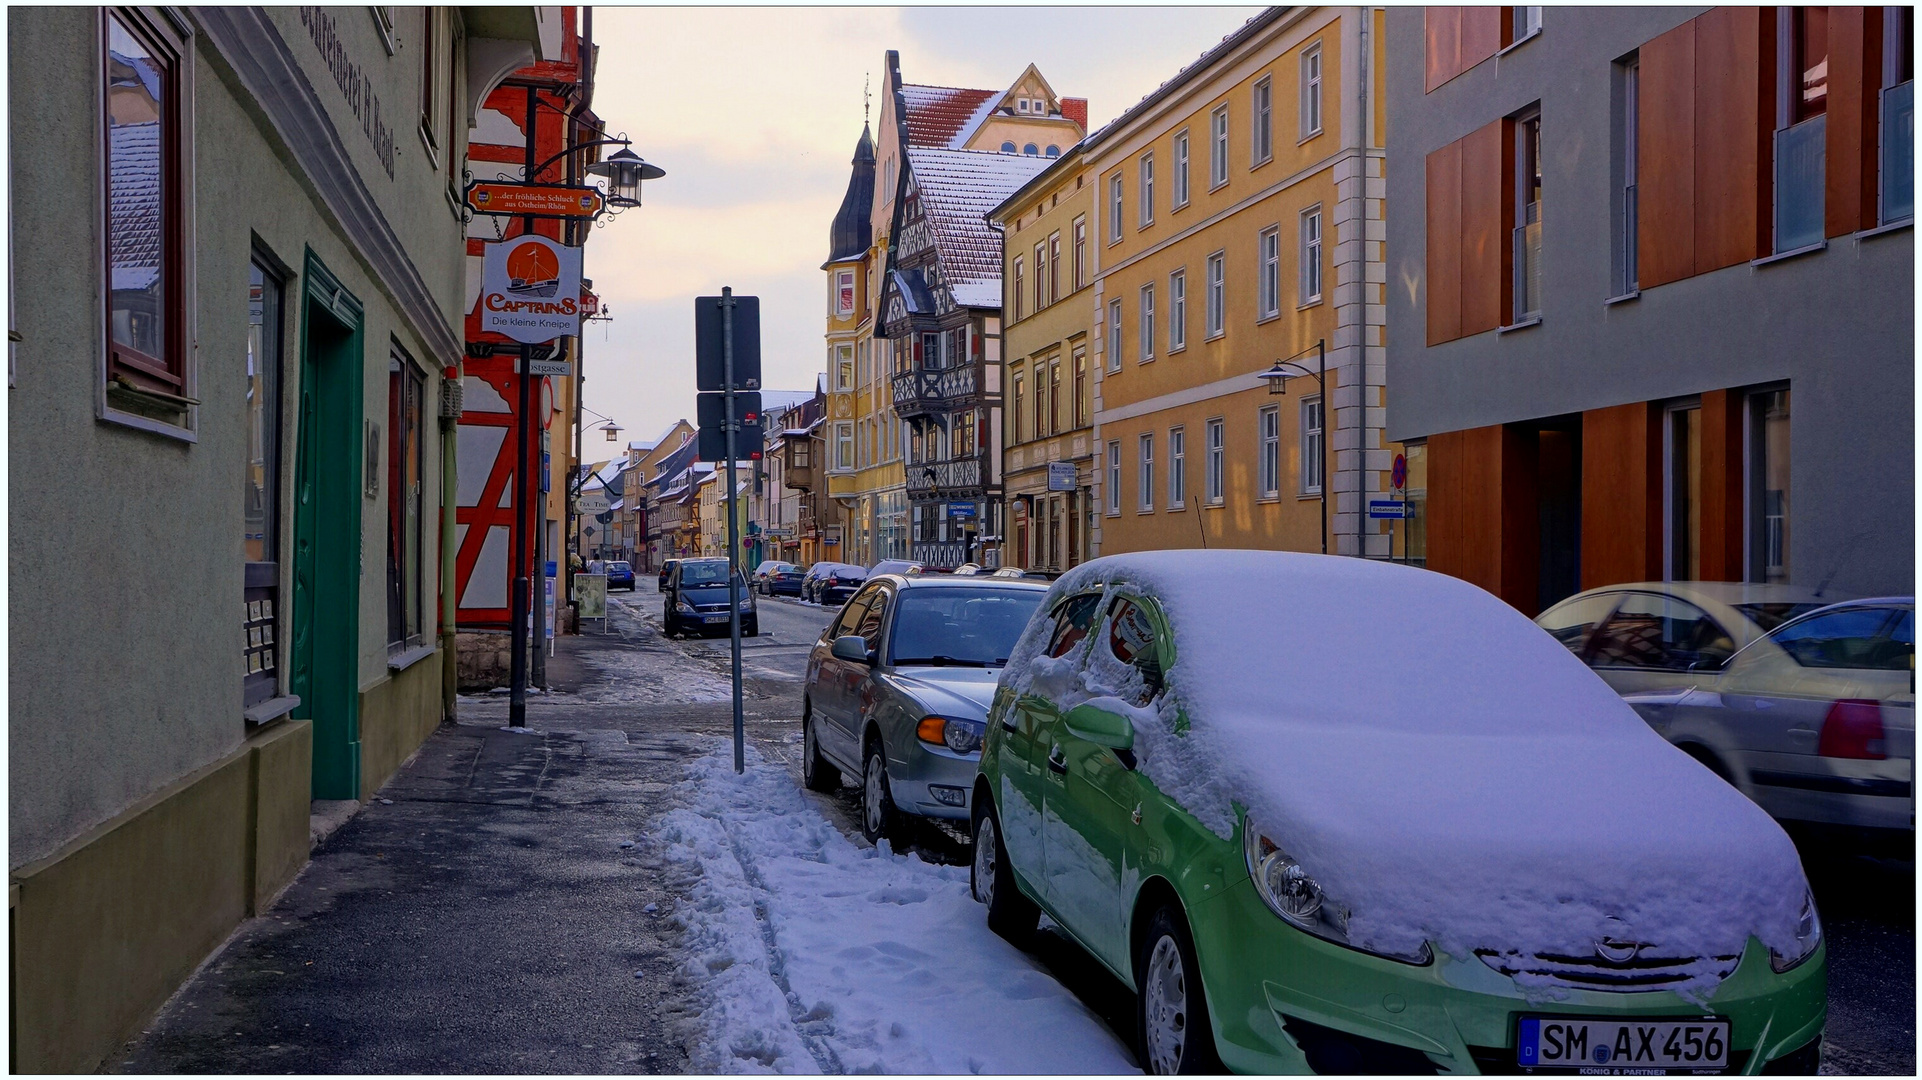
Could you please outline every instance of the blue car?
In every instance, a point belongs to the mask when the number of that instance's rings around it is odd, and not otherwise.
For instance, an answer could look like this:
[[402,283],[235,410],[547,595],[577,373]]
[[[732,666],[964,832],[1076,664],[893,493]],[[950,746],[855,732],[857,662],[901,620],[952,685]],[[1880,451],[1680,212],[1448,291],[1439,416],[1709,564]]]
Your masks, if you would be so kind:
[[619,588],[623,588],[631,592],[635,590],[635,576],[630,563],[623,561],[609,561],[605,568],[607,587],[609,591]]

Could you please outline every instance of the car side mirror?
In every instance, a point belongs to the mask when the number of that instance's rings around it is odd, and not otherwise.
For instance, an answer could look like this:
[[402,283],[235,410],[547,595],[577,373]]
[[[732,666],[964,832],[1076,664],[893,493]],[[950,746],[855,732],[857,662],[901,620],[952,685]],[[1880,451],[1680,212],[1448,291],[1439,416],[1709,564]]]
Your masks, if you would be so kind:
[[1094,744],[1117,750],[1132,750],[1134,739],[1133,723],[1125,716],[1084,702],[1069,710],[1062,719],[1069,733]]
[[872,666],[874,661],[865,639],[858,635],[843,635],[832,642],[830,654],[836,658]]
[[1726,666],[1727,658],[1713,658],[1694,661],[1688,665],[1687,672],[1694,674],[1714,675],[1719,673]]

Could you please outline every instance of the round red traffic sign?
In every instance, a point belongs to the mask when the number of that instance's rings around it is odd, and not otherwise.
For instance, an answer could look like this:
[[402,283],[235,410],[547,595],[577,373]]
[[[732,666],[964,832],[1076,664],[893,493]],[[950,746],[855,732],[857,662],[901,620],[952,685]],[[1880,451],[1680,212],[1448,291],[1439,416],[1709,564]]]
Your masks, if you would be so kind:
[[1398,490],[1405,488],[1407,476],[1407,465],[1405,455],[1397,454],[1393,461],[1391,476],[1393,487]]

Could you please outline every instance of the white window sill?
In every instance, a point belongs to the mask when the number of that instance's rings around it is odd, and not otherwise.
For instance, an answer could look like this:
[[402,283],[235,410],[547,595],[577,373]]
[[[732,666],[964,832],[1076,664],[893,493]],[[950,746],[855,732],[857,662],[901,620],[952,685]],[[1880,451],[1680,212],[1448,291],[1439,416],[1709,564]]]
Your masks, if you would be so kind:
[[1603,301],[1605,306],[1611,306],[1631,301],[1638,300],[1641,293],[1638,287],[1622,294],[1608,298]]
[[1751,266],[1757,268],[1785,261],[1809,254],[1825,250],[1828,242],[1824,239],[1815,243],[1777,253],[1757,259],[1751,261]]
[[1256,500],[1257,504],[1278,504],[1281,500],[1278,492],[1272,492],[1258,496]]
[[1209,189],[1209,193],[1211,194],[1228,186],[1229,181],[1225,179],[1212,183]]
[[1542,32],[1541,28],[1537,27],[1522,37],[1512,42],[1507,46],[1498,51],[1497,57],[1503,56],[1540,36]]
[[276,697],[259,703],[246,709],[243,714],[247,723],[256,725],[263,724],[290,713],[301,704],[301,698],[291,694]]
[[1184,201],[1171,205],[1170,211],[1173,213],[1186,209],[1190,205],[1189,201],[1185,200]]
[[1262,325],[1279,319],[1281,314],[1279,310],[1277,310],[1258,317],[1255,325]]
[[1319,488],[1309,490],[1304,491],[1297,495],[1297,500],[1301,501],[1320,500],[1323,491]]
[[1320,294],[1305,302],[1298,304],[1296,311],[1304,311],[1314,307],[1320,306],[1324,303],[1324,299]]
[[1202,509],[1217,510],[1225,508],[1225,500],[1219,499],[1215,499],[1204,504]]
[[1219,340],[1225,337],[1225,330],[1217,330],[1204,336],[1204,342],[1209,342]]
[[1156,356],[1151,355],[1140,358],[1136,362],[1138,365],[1153,362]]
[[1265,166],[1271,163],[1274,159],[1272,153],[1270,155],[1259,160],[1251,163],[1248,171],[1252,173]]
[[1514,323],[1498,327],[1496,332],[1500,335],[1540,325],[1543,321],[1541,315],[1536,314]]
[[1171,347],[1169,351],[1169,355],[1173,355],[1185,352],[1186,348],[1185,343],[1181,345]]
[[1906,218],[1859,232],[1854,236],[1858,242],[1890,233],[1913,228],[1914,218]]
[[1136,511],[1138,516],[1152,515],[1156,511],[1152,508],[1143,508]]

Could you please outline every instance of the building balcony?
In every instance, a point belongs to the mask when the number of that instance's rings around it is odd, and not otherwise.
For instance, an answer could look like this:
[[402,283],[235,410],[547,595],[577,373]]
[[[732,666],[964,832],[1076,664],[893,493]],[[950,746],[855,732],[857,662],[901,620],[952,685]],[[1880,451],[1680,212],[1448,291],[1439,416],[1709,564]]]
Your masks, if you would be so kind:
[[816,483],[815,470],[811,467],[799,467],[790,465],[783,471],[783,485],[787,490],[810,491]]
[[893,376],[893,408],[904,419],[943,413],[976,406],[979,402],[976,368],[972,364],[946,369],[916,369]]
[[906,466],[907,491],[911,500],[918,501],[962,501],[979,498],[986,494],[984,461],[980,455],[942,461],[911,463]]

